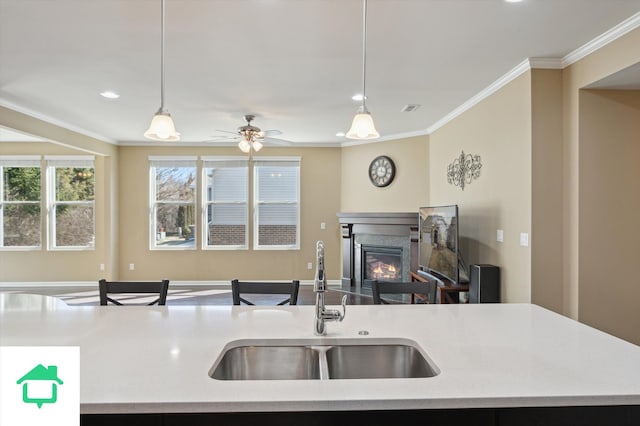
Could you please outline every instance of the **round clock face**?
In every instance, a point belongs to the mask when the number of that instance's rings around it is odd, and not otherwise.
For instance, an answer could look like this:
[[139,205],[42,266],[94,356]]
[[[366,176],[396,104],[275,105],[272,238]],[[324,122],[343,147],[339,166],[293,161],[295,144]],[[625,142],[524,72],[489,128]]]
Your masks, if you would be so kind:
[[389,157],[385,156],[377,156],[371,163],[369,167],[369,178],[374,185],[378,187],[384,187],[388,185],[393,181],[395,174],[395,165]]

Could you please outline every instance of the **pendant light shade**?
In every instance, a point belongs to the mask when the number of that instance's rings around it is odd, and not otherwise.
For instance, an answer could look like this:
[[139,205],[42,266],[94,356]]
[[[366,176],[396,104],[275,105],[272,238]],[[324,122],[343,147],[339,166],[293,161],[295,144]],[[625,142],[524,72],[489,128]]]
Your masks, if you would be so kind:
[[165,0],[161,0],[161,104],[159,109],[153,117],[149,128],[144,134],[145,137],[152,140],[172,142],[180,140],[180,135],[176,130],[171,116],[164,106],[164,44],[165,10]]
[[158,141],[166,141],[171,142],[180,140],[180,134],[176,132],[174,124],[170,114],[165,110],[159,110],[153,117],[149,129],[143,134],[146,138]]
[[375,126],[371,115],[364,105],[359,108],[359,109],[352,122],[351,128],[349,130],[346,135],[347,138],[365,140],[378,138],[380,135],[375,128]]
[[363,0],[363,43],[362,94],[362,104],[358,110],[352,122],[351,127],[345,136],[350,139],[354,139],[365,140],[378,138],[380,135],[375,128],[374,122],[372,117],[366,106],[366,47],[367,15],[367,0]]

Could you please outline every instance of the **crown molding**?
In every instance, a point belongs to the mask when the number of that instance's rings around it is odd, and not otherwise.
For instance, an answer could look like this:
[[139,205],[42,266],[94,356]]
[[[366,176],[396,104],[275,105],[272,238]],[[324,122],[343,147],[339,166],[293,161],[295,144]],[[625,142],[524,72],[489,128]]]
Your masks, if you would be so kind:
[[92,132],[71,124],[48,116],[32,110],[13,104],[2,99],[0,99],[0,106],[28,116],[47,123],[61,128],[70,131],[107,143],[115,145],[118,145],[117,141]]
[[621,37],[640,26],[640,12],[639,12],[582,46],[566,55],[562,60],[563,68],[565,68],[573,64],[610,43]]
[[531,69],[562,69],[565,67],[563,58],[529,58],[529,64]]
[[351,140],[345,141],[340,144],[340,147],[348,147],[362,145],[379,143],[382,142],[393,141],[415,137],[421,136],[425,136],[429,135],[428,129],[423,129],[425,130],[420,130],[411,132],[399,133],[391,135],[386,136],[382,136],[374,140]]
[[529,59],[526,59],[480,92],[468,100],[432,125],[427,130],[428,134],[431,134],[468,110],[486,98],[490,96],[515,79],[524,73],[530,70],[531,67]]

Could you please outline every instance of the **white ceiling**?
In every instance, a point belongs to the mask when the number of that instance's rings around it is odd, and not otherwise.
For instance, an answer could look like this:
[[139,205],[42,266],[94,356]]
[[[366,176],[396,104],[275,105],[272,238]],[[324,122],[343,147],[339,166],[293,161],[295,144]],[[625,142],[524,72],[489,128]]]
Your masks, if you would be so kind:
[[[342,144],[347,140],[334,134],[347,130],[358,105],[350,97],[361,90],[362,0],[167,0],[166,33],[166,103],[185,144],[199,142],[221,134],[217,129],[236,130],[246,113],[256,113],[255,126],[283,131],[279,137],[300,144]],[[516,4],[497,0],[369,0],[368,26],[367,103],[383,139],[423,132],[528,58],[562,58],[640,12],[640,0],[525,0]],[[160,103],[160,0],[0,0],[0,104],[115,143],[151,143],[142,136]],[[106,100],[98,94],[108,88],[122,95],[118,100]],[[400,112],[405,104],[421,104],[413,113]]]

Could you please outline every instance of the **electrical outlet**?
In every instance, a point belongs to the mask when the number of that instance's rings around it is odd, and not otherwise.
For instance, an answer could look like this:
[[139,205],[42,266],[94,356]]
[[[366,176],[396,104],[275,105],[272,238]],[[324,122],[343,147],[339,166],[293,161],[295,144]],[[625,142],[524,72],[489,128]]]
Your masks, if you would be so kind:
[[102,262],[99,266],[99,270],[101,271],[105,271],[105,264],[103,263]]
[[529,238],[528,233],[520,233],[520,245],[524,247],[530,246],[529,245]]
[[498,229],[496,235],[496,241],[499,242],[503,242],[504,240],[504,233],[502,229]]
[[312,262],[308,262],[307,267],[308,270],[311,270],[313,268],[313,264]]
[[326,228],[326,224],[325,222],[321,222],[320,227],[321,230],[325,230]]
[[133,271],[134,269],[135,271],[135,265],[132,263],[130,263],[129,266],[129,270]]

